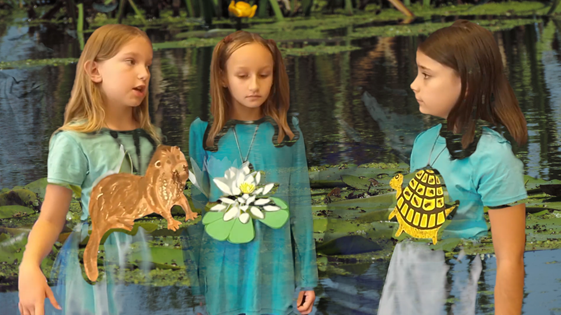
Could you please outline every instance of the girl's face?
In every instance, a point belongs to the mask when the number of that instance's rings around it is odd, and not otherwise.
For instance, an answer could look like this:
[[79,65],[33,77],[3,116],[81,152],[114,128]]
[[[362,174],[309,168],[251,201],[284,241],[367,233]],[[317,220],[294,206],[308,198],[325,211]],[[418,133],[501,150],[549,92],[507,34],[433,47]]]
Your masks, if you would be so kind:
[[226,63],[226,72],[223,78],[223,85],[227,87],[232,97],[234,110],[238,108],[245,107],[251,109],[259,108],[268,99],[273,82],[273,76],[274,62],[273,57],[269,49],[259,43],[252,43],[241,47],[234,52],[229,58]]
[[417,76],[410,86],[414,93],[419,104],[419,108],[421,113],[430,115],[446,119],[459,98],[461,90],[461,79],[452,68],[443,65],[434,60],[417,49],[416,60],[418,71]]
[[148,90],[150,75],[149,67],[152,63],[153,53],[151,43],[143,37],[136,37],[123,46],[119,52],[112,58],[98,63],[97,75],[91,78],[101,84],[101,88],[107,102],[106,106],[133,107],[139,106],[145,97]]

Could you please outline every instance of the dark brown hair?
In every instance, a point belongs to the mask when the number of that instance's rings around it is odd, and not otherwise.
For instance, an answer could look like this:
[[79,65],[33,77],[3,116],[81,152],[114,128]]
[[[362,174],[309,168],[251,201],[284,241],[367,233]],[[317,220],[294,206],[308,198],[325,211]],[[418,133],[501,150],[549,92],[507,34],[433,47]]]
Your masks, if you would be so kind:
[[519,145],[526,143],[528,136],[526,122],[513,90],[506,77],[499,48],[491,32],[477,24],[464,20],[457,20],[453,25],[438,30],[431,34],[418,48],[423,53],[432,59],[455,70],[461,80],[461,92],[457,102],[447,117],[448,130],[462,132],[462,146],[464,150],[474,139],[476,120],[480,119],[486,121],[495,126],[504,126]]
[[287,134],[292,139],[294,135],[289,126],[287,120],[287,115],[290,104],[290,93],[288,76],[286,71],[281,53],[273,40],[266,40],[257,34],[244,31],[238,31],[227,36],[215,46],[213,53],[211,64],[210,89],[211,97],[211,113],[213,117],[213,122],[206,141],[206,146],[213,146],[215,138],[227,122],[231,106],[231,98],[227,89],[222,86],[222,74],[226,74],[226,63],[230,56],[238,49],[243,46],[253,43],[260,43],[270,51],[272,55],[274,64],[273,73],[273,81],[270,94],[264,104],[262,105],[264,114],[271,117],[279,126],[277,142],[281,142]]

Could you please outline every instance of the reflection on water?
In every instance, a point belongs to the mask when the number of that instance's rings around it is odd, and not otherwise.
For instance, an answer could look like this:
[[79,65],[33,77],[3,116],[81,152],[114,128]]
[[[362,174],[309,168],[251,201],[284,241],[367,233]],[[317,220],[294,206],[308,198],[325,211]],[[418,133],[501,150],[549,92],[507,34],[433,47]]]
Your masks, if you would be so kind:
[[[291,85],[292,110],[299,113],[306,142],[309,165],[378,162],[399,162],[407,159],[409,152],[408,146],[418,131],[429,127],[439,121],[419,114],[417,103],[408,87],[416,74],[414,59],[416,47],[422,38],[414,36],[375,38],[357,40],[352,43],[364,49],[335,55],[287,57],[286,63]],[[75,64],[0,71],[0,134],[0,187],[23,185],[46,175],[48,140],[51,134],[63,121],[64,108],[69,97],[75,73]],[[494,33],[502,52],[508,75],[528,122],[530,141],[518,151],[529,175],[549,179],[561,176],[560,104],[561,62],[558,52],[559,46],[558,31],[553,21]],[[209,113],[209,71],[212,47],[201,48],[160,50],[155,52],[150,91],[151,113],[156,124],[162,128],[168,144],[179,145],[185,152],[188,147],[188,127],[197,116],[207,120]],[[8,61],[13,60],[55,58],[77,58],[79,54],[75,39],[53,26],[38,29],[2,25],[0,29],[0,59]],[[157,31],[149,34],[155,43],[169,38],[169,34]],[[377,110],[368,107],[368,95],[377,100]]]
[[[408,159],[409,145],[418,131],[429,127],[439,121],[420,114],[409,86],[416,74],[415,50],[422,37],[404,36],[391,38],[372,38],[353,41],[362,50],[325,56],[286,57],[286,64],[291,86],[292,111],[298,112],[306,143],[309,165],[342,163],[397,162]],[[553,20],[495,33],[506,67],[507,74],[528,122],[529,143],[520,148],[519,153],[529,175],[549,180],[561,177],[561,78],[560,33]],[[72,88],[76,64],[0,70],[0,188],[26,184],[45,176],[49,136],[63,121],[64,109]],[[180,146],[187,153],[190,123],[198,117],[209,118],[209,71],[212,47],[200,48],[159,50],[154,53],[150,91],[150,110],[155,123],[162,128],[167,144]],[[376,314],[390,262],[375,262],[371,264],[329,265],[343,272],[323,271],[314,314]],[[78,58],[80,52],[77,40],[65,32],[62,25],[48,25],[32,28],[0,24],[0,61],[57,58]],[[561,314],[559,263],[547,263],[561,260],[561,251],[526,252],[526,283],[525,314]],[[182,287],[155,288],[129,285],[118,294],[132,305],[131,314],[175,314],[179,312],[193,313],[190,289]],[[493,314],[492,294],[495,278],[495,258],[482,260],[482,273],[477,284],[476,314]],[[448,298],[446,311],[451,312],[453,301],[460,298],[470,275],[469,259],[458,260],[447,260]],[[0,302],[7,314],[17,314],[17,292],[0,294]],[[148,32],[154,42],[169,40],[171,35],[165,31]]]
[[[320,284],[316,289],[316,299],[313,314],[320,315],[367,315],[378,314],[377,310],[388,269],[389,262],[377,262],[370,264],[357,264],[337,267],[347,271],[348,275],[321,274]],[[526,252],[525,257],[525,292],[527,296],[524,301],[523,314],[530,315],[561,315],[560,275],[559,270],[561,262],[561,250]],[[199,311],[188,287],[147,287],[132,284],[118,289],[116,296],[124,301],[130,306],[130,310],[122,315],[143,314],[165,315],[172,314],[194,314]],[[446,296],[448,300],[445,313],[432,313],[436,314],[467,314],[474,315],[493,314],[493,291],[496,274],[496,259],[488,257],[481,261],[482,272],[477,284],[477,299],[475,303],[475,312],[463,313],[459,312],[451,313],[452,303],[462,298],[462,294],[471,290],[466,288],[472,267],[474,257],[467,256],[459,261],[454,258],[445,260],[450,269],[447,273],[448,284],[447,288],[436,288],[442,291],[449,291]],[[0,304],[4,314],[17,314],[17,292],[0,293]],[[50,305],[47,300],[47,309],[54,309]],[[408,314],[420,314],[417,312]]]

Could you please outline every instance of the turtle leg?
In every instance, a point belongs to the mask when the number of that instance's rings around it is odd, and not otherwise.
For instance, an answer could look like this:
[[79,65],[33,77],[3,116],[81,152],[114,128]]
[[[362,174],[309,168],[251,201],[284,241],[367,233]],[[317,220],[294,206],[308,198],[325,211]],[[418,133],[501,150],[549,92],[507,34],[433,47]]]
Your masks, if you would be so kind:
[[436,245],[438,241],[438,229],[435,229],[433,233],[432,234],[432,240],[434,245]]
[[399,237],[402,233],[404,230],[404,229],[401,224],[401,221],[400,224],[396,232],[395,237]]
[[398,209],[397,211],[397,207],[393,208],[395,209],[389,214],[388,220],[389,218],[390,220],[394,217],[396,216]]

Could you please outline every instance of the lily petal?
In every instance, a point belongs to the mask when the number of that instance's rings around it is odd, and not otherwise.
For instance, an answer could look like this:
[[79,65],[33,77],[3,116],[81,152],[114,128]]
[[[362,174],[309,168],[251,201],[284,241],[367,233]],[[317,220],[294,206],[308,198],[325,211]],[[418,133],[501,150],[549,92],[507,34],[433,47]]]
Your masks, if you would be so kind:
[[261,179],[261,173],[259,172],[258,171],[255,177],[256,185],[258,185]]
[[259,206],[264,205],[270,202],[270,199],[264,198],[256,200],[254,204]]
[[196,177],[189,169],[189,179],[192,183],[194,185],[198,187],[196,179]]
[[267,205],[262,208],[266,211],[276,211],[280,210],[280,207],[277,206]]
[[239,187],[243,184],[245,177],[243,173],[241,172],[236,173],[235,184],[238,188]]
[[244,211],[244,212],[247,211],[248,207],[249,209],[249,205],[243,205],[245,206],[241,206],[240,209]]
[[248,199],[246,203],[248,204],[248,205],[253,203],[255,201],[256,197],[254,194],[253,196],[252,196]]
[[250,212],[256,217],[260,219],[263,219],[264,218],[264,214],[256,207],[251,207]]
[[250,217],[248,213],[245,213],[241,214],[239,218],[242,223],[245,224],[248,222]]
[[220,198],[219,200],[223,202],[223,203],[230,204],[234,204],[235,202],[235,201],[229,198]]
[[223,218],[224,221],[228,221],[239,216],[239,211],[240,213],[238,206],[234,206],[228,211],[227,211]]
[[237,197],[237,201],[241,204],[245,204],[246,202],[243,198],[239,197],[238,199]]
[[211,208],[210,207],[210,211],[221,211],[225,210],[228,206],[227,206],[223,204],[218,204],[216,205]]
[[244,198],[242,199],[248,200],[249,199],[249,195],[248,194],[244,194],[242,197]]
[[246,175],[250,175],[248,174],[252,171],[249,168],[249,162],[245,162],[243,165],[243,174]]
[[232,195],[232,192],[229,186],[223,181],[219,178],[218,178],[213,179],[213,180],[218,188],[226,195]]
[[275,184],[276,183],[272,183],[268,184],[265,186],[262,194],[264,195],[271,191]]
[[260,188],[256,190],[251,194],[256,195],[262,194],[261,193],[263,190],[263,188]]

